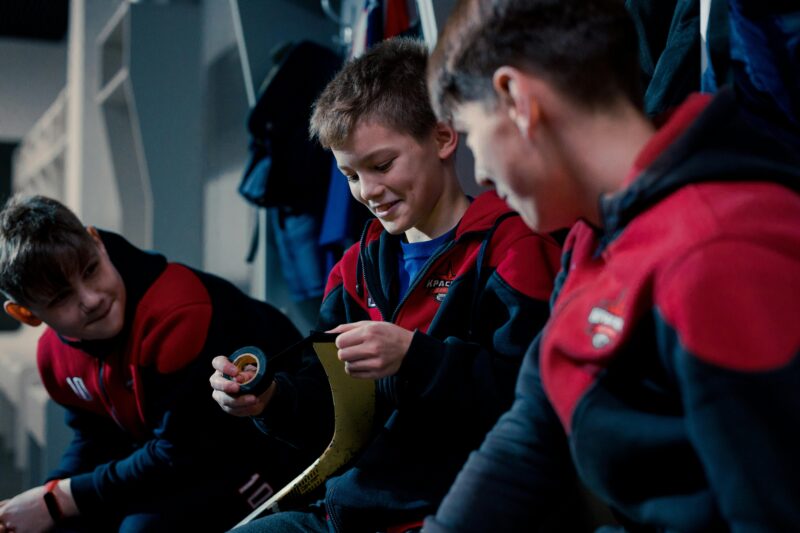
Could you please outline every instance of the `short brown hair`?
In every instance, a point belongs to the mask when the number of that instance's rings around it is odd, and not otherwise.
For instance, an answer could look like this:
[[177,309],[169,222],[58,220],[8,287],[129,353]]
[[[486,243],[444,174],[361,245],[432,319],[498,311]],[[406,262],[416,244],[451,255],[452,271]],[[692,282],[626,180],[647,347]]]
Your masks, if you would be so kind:
[[23,305],[39,304],[44,303],[69,284],[69,280],[76,272],[81,272],[97,252],[96,245],[84,226],[74,213],[58,201],[42,196],[15,196],[8,201],[0,213],[0,289],[9,298]]
[[429,133],[436,124],[436,118],[430,105],[425,79],[428,51],[422,42],[408,38],[394,38],[378,44],[363,55],[347,63],[323,91],[315,103],[309,129],[312,138],[317,137],[325,148],[339,148],[345,143],[359,120],[373,120],[396,131],[408,134],[419,140]]
[[445,120],[450,118],[454,107],[462,103],[480,101],[492,106],[496,105],[497,97],[492,85],[493,74],[501,66],[508,65],[541,76],[573,102],[586,108],[595,109],[614,103],[620,96],[626,97],[640,109],[642,104],[641,81],[636,30],[622,0],[459,0],[443,30],[428,66],[428,81],[433,106],[438,117]]

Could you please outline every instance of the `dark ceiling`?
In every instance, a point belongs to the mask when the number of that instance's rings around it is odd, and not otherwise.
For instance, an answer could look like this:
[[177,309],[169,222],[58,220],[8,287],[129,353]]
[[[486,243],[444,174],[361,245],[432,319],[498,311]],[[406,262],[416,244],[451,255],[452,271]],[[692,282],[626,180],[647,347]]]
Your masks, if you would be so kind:
[[66,36],[68,24],[69,0],[0,0],[0,38],[9,38],[39,40],[56,42],[64,40]]

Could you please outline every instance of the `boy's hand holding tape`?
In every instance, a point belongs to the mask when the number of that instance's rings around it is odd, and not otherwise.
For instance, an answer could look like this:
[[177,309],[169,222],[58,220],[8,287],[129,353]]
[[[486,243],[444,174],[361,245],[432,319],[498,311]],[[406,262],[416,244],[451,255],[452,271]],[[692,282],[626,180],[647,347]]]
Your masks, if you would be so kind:
[[[395,374],[399,369],[411,343],[413,332],[388,322],[363,321],[347,324],[342,324],[326,333],[337,334],[336,341],[339,359],[345,363],[345,371],[354,378],[367,379],[377,379]],[[236,416],[256,416],[262,413],[274,395],[277,388],[270,371],[265,377],[265,369],[259,370],[259,363],[266,367],[266,359],[261,351],[254,347],[244,347],[230,356],[218,356],[211,361],[215,371],[210,380],[213,390],[212,396],[226,413]],[[260,386],[253,383],[255,377],[265,381]],[[263,389],[268,382],[268,388]]]
[[213,391],[212,396],[226,413],[236,416],[255,416],[261,413],[265,408],[274,394],[277,386],[273,379],[264,392],[257,394],[250,392],[242,393],[242,384],[250,382],[255,375],[256,369],[253,364],[248,363],[241,368],[233,363],[227,356],[222,355],[214,358],[211,363],[216,372],[209,378]]

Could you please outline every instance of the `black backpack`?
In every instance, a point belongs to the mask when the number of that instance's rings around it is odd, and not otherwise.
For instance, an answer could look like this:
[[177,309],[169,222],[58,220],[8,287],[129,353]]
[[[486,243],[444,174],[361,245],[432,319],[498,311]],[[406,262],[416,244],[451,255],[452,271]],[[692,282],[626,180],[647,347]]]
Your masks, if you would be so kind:
[[324,209],[331,172],[331,155],[316,142],[309,139],[308,128],[312,105],[325,86],[334,76],[342,64],[341,58],[330,49],[310,41],[301,41],[287,45],[278,54],[277,61],[263,83],[259,97],[248,118],[251,156],[238,190],[249,202],[262,207],[281,207],[292,213],[310,213],[321,214]]

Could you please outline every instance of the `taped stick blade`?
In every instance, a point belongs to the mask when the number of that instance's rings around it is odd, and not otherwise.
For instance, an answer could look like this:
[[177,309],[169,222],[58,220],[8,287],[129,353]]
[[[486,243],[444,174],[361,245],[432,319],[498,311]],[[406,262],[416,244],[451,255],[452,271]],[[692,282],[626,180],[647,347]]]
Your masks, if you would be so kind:
[[371,437],[375,410],[375,384],[374,380],[354,379],[346,373],[343,362],[338,359],[338,351],[332,338],[317,337],[313,342],[313,347],[327,375],[332,394],[335,422],[334,434],[330,443],[321,456],[304,471],[246,517],[238,523],[237,527],[267,514],[280,511],[279,504],[283,507],[294,498],[307,494],[321,485],[329,477],[346,464],[361,450]]

